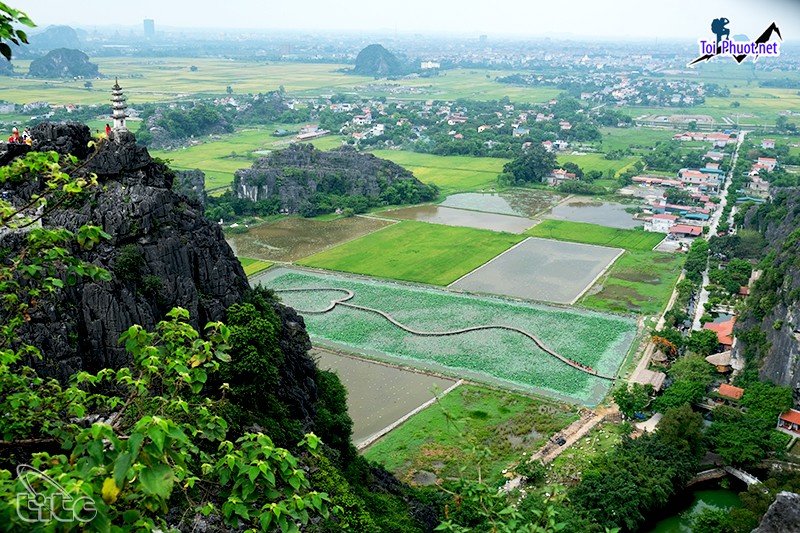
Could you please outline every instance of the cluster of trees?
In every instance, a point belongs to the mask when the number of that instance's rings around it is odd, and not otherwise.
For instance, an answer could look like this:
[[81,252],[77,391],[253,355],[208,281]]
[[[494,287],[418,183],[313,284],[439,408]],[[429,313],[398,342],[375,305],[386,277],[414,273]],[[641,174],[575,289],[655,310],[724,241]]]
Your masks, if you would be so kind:
[[525,184],[542,182],[545,177],[557,166],[556,162],[556,158],[554,154],[546,150],[540,145],[534,144],[521,155],[504,165],[502,174],[498,177],[498,181],[502,184]]
[[311,108],[307,106],[297,106],[293,109],[288,108],[284,97],[285,93],[282,85],[279,90],[265,93],[259,93],[251,98],[245,97],[237,97],[240,107],[234,118],[236,124],[268,124],[272,123],[291,124],[296,124],[308,121],[311,117]]
[[[199,104],[187,109],[176,108],[156,111],[154,115],[154,126],[162,129],[169,138],[178,140],[215,133],[229,133],[233,131],[233,126],[229,120],[217,107],[204,104]],[[137,141],[142,144],[147,145],[153,140],[153,136],[148,128],[143,128],[137,135]],[[149,119],[145,119],[145,123],[149,123]]]
[[625,437],[623,442],[584,471],[580,483],[570,493],[571,500],[578,507],[591,514],[594,521],[605,527],[622,527],[633,532],[646,522],[649,516],[665,506],[670,498],[683,488],[694,475],[699,460],[705,452],[705,444],[702,431],[703,423],[701,415],[693,412],[688,405],[667,411],[659,424],[657,432],[643,435],[636,439]]

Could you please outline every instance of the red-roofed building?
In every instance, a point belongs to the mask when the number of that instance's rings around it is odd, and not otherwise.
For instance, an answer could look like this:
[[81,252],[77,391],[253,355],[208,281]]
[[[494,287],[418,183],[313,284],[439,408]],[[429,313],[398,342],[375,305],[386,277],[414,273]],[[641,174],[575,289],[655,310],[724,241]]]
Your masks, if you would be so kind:
[[774,158],[767,158],[759,157],[756,164],[762,165],[767,168],[770,173],[773,170],[777,164],[777,160]]
[[739,295],[744,297],[749,296],[750,292],[750,290],[748,286],[740,286],[739,293]]
[[774,149],[775,147],[775,140],[773,139],[762,139],[761,144],[762,149]]
[[714,331],[717,335],[719,343],[723,346],[725,350],[731,349],[733,342],[732,332],[735,322],[735,316],[728,321],[720,323],[707,323],[704,325],[704,329]]
[[800,411],[791,408],[790,410],[780,415],[778,421],[777,428],[785,432],[795,435],[800,435]]
[[676,224],[670,228],[669,233],[672,235],[676,235],[680,237],[685,237],[692,238],[700,236],[702,233],[702,228],[698,226],[692,226],[684,224]]
[[744,389],[727,384],[724,383],[719,386],[719,388],[717,392],[719,395],[732,400],[740,400],[744,393]]

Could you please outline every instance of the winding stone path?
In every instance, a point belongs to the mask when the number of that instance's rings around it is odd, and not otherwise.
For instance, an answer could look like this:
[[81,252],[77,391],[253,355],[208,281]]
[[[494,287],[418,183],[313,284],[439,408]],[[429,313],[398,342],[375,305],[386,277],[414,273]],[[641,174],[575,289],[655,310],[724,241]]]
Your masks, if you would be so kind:
[[547,347],[539,338],[523,329],[512,326],[494,324],[475,326],[454,330],[439,332],[425,332],[413,329],[399,322],[386,312],[373,308],[347,303],[356,295],[352,290],[341,288],[291,288],[289,289],[274,289],[274,292],[304,292],[333,291],[346,293],[343,297],[331,300],[329,305],[324,309],[316,311],[295,309],[301,314],[324,314],[330,312],[338,305],[373,313],[380,315],[394,325],[411,334],[418,336],[451,336],[474,331],[497,329],[516,332],[532,340],[541,350],[574,368],[590,375],[611,381],[615,381],[615,377],[600,374],[595,370],[587,368],[567,358]]

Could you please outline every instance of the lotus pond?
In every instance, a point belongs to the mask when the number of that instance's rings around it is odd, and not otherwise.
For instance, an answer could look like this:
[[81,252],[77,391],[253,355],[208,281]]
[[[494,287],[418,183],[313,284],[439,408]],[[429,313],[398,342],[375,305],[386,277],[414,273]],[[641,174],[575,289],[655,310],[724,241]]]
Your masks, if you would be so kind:
[[[480,325],[499,324],[521,328],[537,336],[548,347],[566,357],[592,367],[602,374],[615,375],[629,349],[636,331],[635,323],[631,319],[593,312],[510,301],[498,298],[483,297],[430,288],[357,277],[279,268],[268,271],[252,281],[273,289],[304,288],[346,288],[356,293],[349,303],[381,310],[392,315],[400,323],[420,331],[444,331]],[[375,358],[513,389],[538,393],[562,400],[592,405],[598,403],[609,389],[612,382],[578,371],[541,350],[529,339],[518,333],[504,330],[482,330],[444,337],[421,337],[406,332],[374,313],[337,305],[332,311],[324,314],[304,314],[307,328],[314,342],[363,354]],[[344,293],[333,291],[282,292],[278,295],[287,304],[301,311],[322,311],[334,300],[342,298]]]

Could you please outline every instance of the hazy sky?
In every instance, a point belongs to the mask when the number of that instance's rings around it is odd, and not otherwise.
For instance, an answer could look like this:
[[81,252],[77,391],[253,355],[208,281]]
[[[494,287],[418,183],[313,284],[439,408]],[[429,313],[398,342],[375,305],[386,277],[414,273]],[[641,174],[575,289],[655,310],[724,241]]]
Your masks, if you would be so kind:
[[4,0],[25,12],[39,25],[64,24],[85,27],[119,25],[141,28],[143,18],[154,18],[157,30],[161,26],[208,28],[241,28],[301,30],[337,30],[370,33],[383,30],[400,32],[447,33],[529,36],[564,34],[595,36],[678,38],[696,39],[709,36],[711,19],[721,17],[729,18],[731,34],[746,34],[753,39],[774,20],[782,31],[784,40],[800,40],[800,0],[455,0],[301,0],[297,1],[253,0]]

